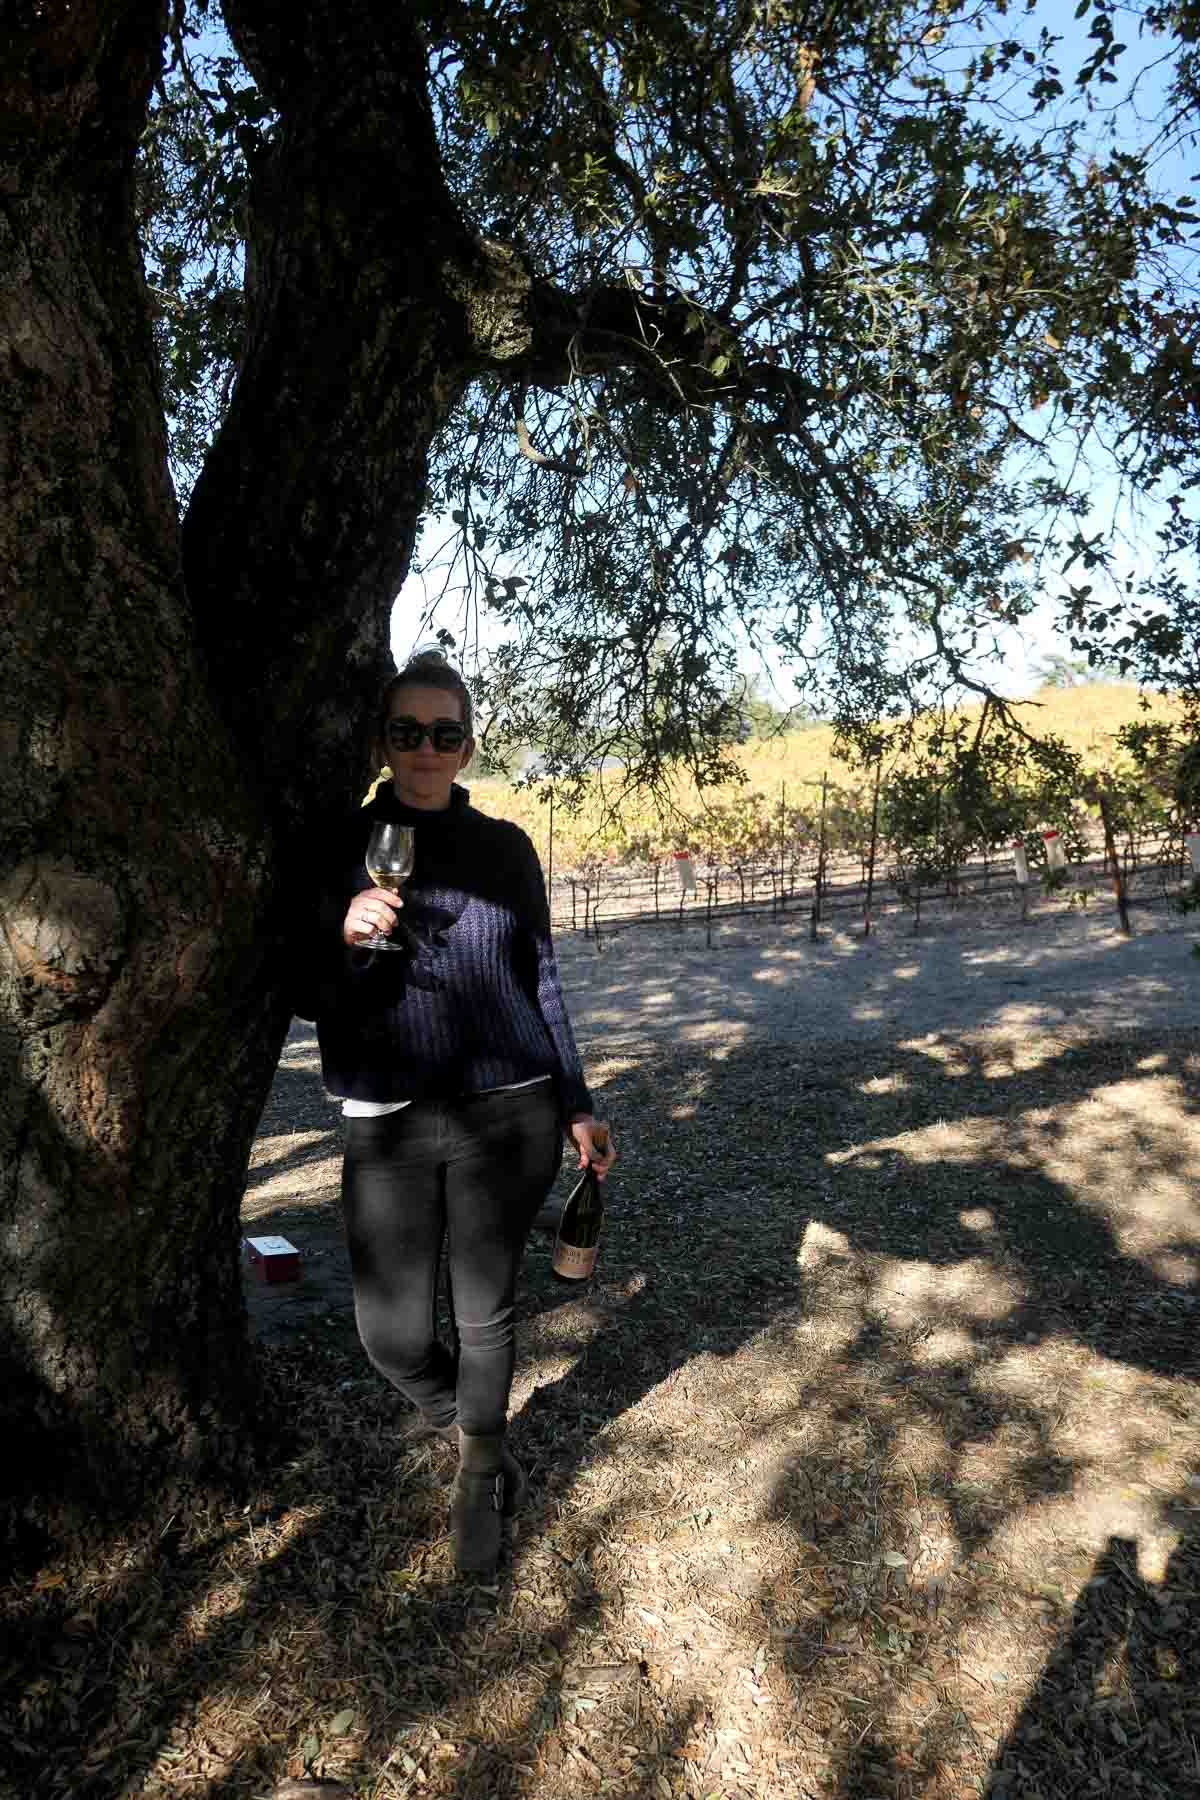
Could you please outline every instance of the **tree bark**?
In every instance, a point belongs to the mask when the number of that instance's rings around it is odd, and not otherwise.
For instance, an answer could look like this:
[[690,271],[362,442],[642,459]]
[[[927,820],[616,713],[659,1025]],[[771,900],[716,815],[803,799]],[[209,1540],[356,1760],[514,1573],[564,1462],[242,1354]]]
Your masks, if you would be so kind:
[[474,371],[522,365],[532,344],[529,274],[516,254],[469,231],[440,177],[420,45],[390,0],[292,5],[279,17],[276,0],[227,0],[228,27],[281,117],[254,175],[248,225],[249,331],[232,405],[179,532],[168,474],[145,290],[134,226],[133,162],[165,27],[161,0],[80,0],[69,10],[27,6],[0,47],[0,204],[0,552],[8,575],[2,642],[10,679],[3,718],[0,979],[0,1426],[30,1491],[134,1505],[147,1485],[241,1467],[252,1453],[254,1402],[238,1270],[238,1213],[251,1141],[290,1011],[277,943],[288,905],[280,840],[353,791],[365,768],[365,711],[385,665],[389,606],[404,576],[425,488],[429,444]]
[[133,159],[164,30],[160,0],[83,0],[69,9],[26,7],[0,53],[5,155],[0,174],[0,555],[5,575],[0,986],[0,1411],[6,1466],[31,1491],[132,1504],[145,1484],[236,1463],[246,1443],[251,1401],[236,1247],[238,1206],[249,1145],[286,1020],[273,988],[262,921],[266,885],[258,795],[211,696],[183,584],[133,205]]
[[343,792],[363,773],[365,695],[377,690],[391,605],[404,578],[426,492],[429,446],[473,373],[518,362],[530,348],[529,274],[512,250],[480,239],[463,220],[443,180],[427,91],[425,48],[393,0],[299,0],[280,12],[274,0],[225,0],[226,24],[243,59],[280,114],[268,149],[254,164],[247,221],[247,337],[227,417],[197,482],[182,534],[185,570],[200,633],[213,665],[240,671],[236,686],[223,695],[234,732],[248,749],[277,758],[287,801],[302,817],[314,791]]

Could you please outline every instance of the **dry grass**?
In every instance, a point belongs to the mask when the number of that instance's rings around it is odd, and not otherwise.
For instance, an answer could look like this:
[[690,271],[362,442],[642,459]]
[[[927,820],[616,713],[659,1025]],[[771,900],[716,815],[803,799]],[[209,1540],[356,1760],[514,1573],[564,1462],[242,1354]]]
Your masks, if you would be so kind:
[[[1141,696],[1132,684],[1095,682],[1070,689],[1042,688],[1023,702],[1022,719],[1028,730],[1040,735],[1056,734],[1092,768],[1111,768],[1116,754],[1116,732],[1125,724],[1141,719],[1178,719],[1179,705],[1158,695]],[[815,803],[823,775],[837,787],[869,789],[869,776],[835,759],[833,727],[818,725],[740,747],[732,753],[751,791],[759,791],[774,805],[784,784],[792,807]],[[594,834],[601,833],[618,777],[610,776],[586,783],[583,805],[574,819],[560,807],[556,817],[556,865],[562,870],[593,846]],[[539,792],[512,788],[506,781],[482,779],[477,773],[468,778],[474,802],[489,813],[515,821],[527,831],[545,858],[547,851],[547,809]],[[682,812],[696,818],[709,803],[734,798],[736,788],[707,790],[702,799],[690,780],[681,775],[673,791]],[[622,800],[621,815],[629,835],[656,830],[659,821],[652,801],[631,794]],[[968,721],[978,715],[978,705],[961,709]]]
[[[268,1352],[263,1407],[287,1415],[288,1449],[243,1510],[196,1512],[126,1538],[48,1557],[32,1585],[3,1595],[13,1633],[0,1735],[16,1796],[257,1796],[308,1769],[372,1800],[609,1794],[659,1800],[835,1795],[849,1800],[1187,1795],[1200,1789],[1200,1392],[1195,1039],[1101,1042],[930,1037],[893,1047],[624,1049],[591,1070],[622,1133],[623,1167],[597,1285],[566,1299],[549,1277],[544,1239],[531,1252],[513,1435],[533,1474],[533,1494],[497,1583],[475,1588],[453,1578],[446,1535],[448,1461],[369,1373],[344,1316],[320,1317]],[[278,1221],[286,1164],[274,1161],[259,1217]]]

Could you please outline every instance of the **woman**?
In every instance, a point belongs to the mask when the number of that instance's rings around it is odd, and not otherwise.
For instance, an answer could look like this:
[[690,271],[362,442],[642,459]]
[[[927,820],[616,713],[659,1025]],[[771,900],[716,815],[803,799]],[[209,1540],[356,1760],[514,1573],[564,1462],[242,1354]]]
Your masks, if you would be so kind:
[[[321,896],[317,957],[321,991],[316,1020],[326,1088],[343,1099],[346,1119],[343,1196],[359,1335],[372,1362],[460,1452],[451,1510],[456,1563],[463,1572],[491,1572],[499,1555],[501,1516],[515,1511],[527,1484],[504,1439],[514,1359],[514,1290],[525,1239],[561,1162],[563,1136],[603,1179],[614,1158],[605,1123],[595,1120],[555,966],[545,885],[534,846],[518,826],[478,813],[455,780],[473,754],[471,699],[463,680],[439,654],[413,657],[383,692],[375,742],[375,767],[387,761],[393,778],[340,829]],[[402,899],[372,884],[363,860],[371,827],[382,818],[415,828],[415,864]],[[444,1234],[448,1247],[458,1357],[434,1337],[436,1283]],[[378,954],[361,948],[376,931],[401,936],[406,954]]]

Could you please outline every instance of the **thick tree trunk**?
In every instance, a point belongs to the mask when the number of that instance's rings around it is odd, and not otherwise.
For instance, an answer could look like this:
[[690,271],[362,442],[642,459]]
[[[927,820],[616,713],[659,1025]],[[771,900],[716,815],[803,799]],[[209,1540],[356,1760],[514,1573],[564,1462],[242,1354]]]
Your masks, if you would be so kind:
[[237,1460],[249,1415],[245,1338],[235,1246],[242,1171],[285,1021],[271,990],[263,923],[264,863],[259,809],[210,697],[183,588],[132,202],[132,159],[163,32],[160,0],[29,10],[2,52],[6,161],[0,176],[0,564],[5,568],[0,979],[0,1421],[7,1467],[35,1489],[133,1501],[140,1481]]
[[475,372],[519,363],[531,346],[530,278],[521,259],[504,246],[481,241],[465,224],[443,180],[427,89],[427,53],[402,9],[391,0],[225,0],[225,21],[244,60],[280,113],[268,147],[253,163],[247,222],[247,338],[229,411],[196,486],[182,535],[187,584],[209,654],[246,672],[228,699],[230,720],[240,741],[276,758],[290,810],[304,816],[314,791],[330,797],[365,772],[364,694],[376,691],[391,606],[407,571],[417,522],[425,503],[429,445]]
[[530,352],[529,278],[516,256],[469,233],[440,180],[420,48],[392,0],[301,0],[277,17],[277,0],[227,0],[230,29],[281,113],[270,150],[254,174],[247,247],[250,330],[231,411],[195,491],[180,551],[133,219],[132,163],[163,30],[160,0],[80,0],[70,9],[28,8],[0,60],[0,111],[8,160],[0,170],[0,358],[0,556],[7,571],[0,970],[0,1421],[10,1458],[44,1492],[56,1465],[70,1494],[131,1501],[141,1485],[246,1460],[253,1407],[237,1261],[238,1210],[249,1146],[287,1020],[286,976],[273,944],[292,898],[280,880],[279,836],[350,793],[364,766],[364,709],[383,665],[390,603],[403,577],[423,496],[429,443],[474,370],[517,363]]

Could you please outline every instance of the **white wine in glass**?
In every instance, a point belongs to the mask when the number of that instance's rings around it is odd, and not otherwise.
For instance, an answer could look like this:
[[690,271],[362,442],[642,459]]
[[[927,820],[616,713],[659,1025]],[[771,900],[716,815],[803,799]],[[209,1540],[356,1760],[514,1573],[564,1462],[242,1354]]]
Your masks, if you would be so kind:
[[[413,827],[390,822],[378,822],[372,829],[366,853],[367,871],[374,885],[395,896],[399,905],[404,905],[401,895],[404,884],[413,871],[415,839]],[[363,947],[376,950],[400,951],[403,947],[378,930],[363,942]]]

